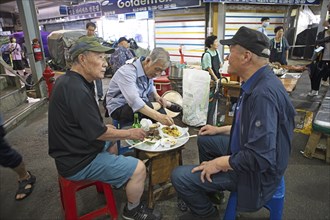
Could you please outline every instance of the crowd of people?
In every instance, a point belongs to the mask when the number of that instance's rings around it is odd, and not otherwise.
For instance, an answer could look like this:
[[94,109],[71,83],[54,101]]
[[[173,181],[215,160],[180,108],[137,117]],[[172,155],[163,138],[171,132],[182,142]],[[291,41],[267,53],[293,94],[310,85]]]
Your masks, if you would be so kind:
[[[137,112],[140,118],[146,118],[170,126],[174,124],[173,118],[166,114],[165,108],[178,112],[182,111],[182,107],[159,96],[155,88],[153,79],[161,75],[170,65],[170,55],[164,48],[156,47],[146,56],[136,57],[129,48],[129,42],[124,36],[118,39],[118,48],[114,49],[103,45],[95,35],[96,24],[89,22],[86,26],[86,35],[78,39],[69,51],[72,67],[56,80],[49,102],[48,123],[49,145],[49,155],[54,158],[58,174],[70,180],[80,180],[91,179],[108,183],[117,188],[125,186],[127,202],[122,213],[123,219],[162,219],[162,214],[159,210],[149,209],[141,199],[146,179],[146,166],[140,159],[129,156],[118,155],[116,141],[127,139],[143,141],[147,134],[142,128],[116,129],[113,125],[104,123],[97,100],[103,100],[102,79],[109,64],[113,67],[114,74],[109,84],[105,97],[106,108],[111,118],[124,123],[132,123]],[[199,131],[197,141],[200,164],[179,166],[172,173],[171,180],[179,198],[190,209],[180,218],[185,219],[220,219],[219,212],[212,202],[211,198],[216,192],[237,191],[239,195],[237,205],[239,211],[255,211],[261,208],[271,199],[285,172],[290,155],[293,134],[295,110],[285,89],[270,67],[268,62],[278,62],[283,65],[287,65],[289,45],[283,34],[285,29],[280,25],[274,29],[275,37],[269,41],[266,29],[269,25],[270,17],[261,18],[262,26],[255,30],[242,26],[231,39],[221,39],[220,43],[230,48],[228,73],[241,78],[241,91],[235,108],[233,124],[219,127],[205,124]],[[16,200],[22,200],[32,192],[36,179],[25,167],[22,156],[12,148],[4,139],[5,133],[1,124],[0,129],[0,141],[1,165],[13,169],[19,176],[19,188],[16,194]],[[205,39],[206,50],[201,59],[202,69],[207,70],[214,81],[221,79],[219,69],[223,62],[217,50],[219,42],[217,36],[210,36]],[[319,89],[315,87],[329,72],[329,37],[329,19],[317,40],[317,45],[326,48],[315,56],[315,60],[322,68],[312,86],[312,92]],[[14,54],[21,49],[13,39],[10,46],[15,71],[25,70],[18,61],[22,58]],[[157,101],[162,108],[155,110],[151,101]]]

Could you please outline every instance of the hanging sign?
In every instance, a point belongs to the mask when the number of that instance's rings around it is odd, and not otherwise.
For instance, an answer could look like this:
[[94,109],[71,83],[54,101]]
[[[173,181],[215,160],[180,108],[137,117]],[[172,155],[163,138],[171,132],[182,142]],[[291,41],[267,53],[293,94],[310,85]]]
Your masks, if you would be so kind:
[[102,16],[101,6],[99,2],[92,2],[84,4],[69,7],[68,10],[68,14],[70,19],[75,18],[85,18],[98,17]]
[[103,0],[101,3],[102,11],[104,15],[108,15],[128,13],[134,12],[149,11],[157,10],[170,9],[185,7],[191,7],[200,6],[201,4],[200,0]]
[[204,3],[220,2],[223,3],[235,3],[240,4],[238,3],[251,4],[273,4],[292,5],[318,5],[320,4],[320,0],[203,0]]

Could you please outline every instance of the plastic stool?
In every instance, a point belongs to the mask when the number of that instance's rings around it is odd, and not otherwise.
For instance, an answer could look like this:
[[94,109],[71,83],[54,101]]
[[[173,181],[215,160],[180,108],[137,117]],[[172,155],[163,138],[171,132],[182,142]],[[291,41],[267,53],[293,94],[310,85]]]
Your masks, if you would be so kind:
[[[79,181],[72,181],[59,176],[58,179],[59,183],[61,200],[66,220],[89,220],[99,216],[107,214],[111,215],[112,219],[116,220],[118,218],[118,214],[112,190],[109,184],[98,181],[87,180]],[[76,203],[76,195],[75,197],[76,192],[87,187],[95,185],[98,192],[104,192],[106,199],[106,205],[98,209],[79,217],[78,215]]]
[[[277,188],[277,189],[271,200],[267,202],[267,203],[264,207],[268,209],[270,212],[270,220],[281,220],[282,218],[283,209],[284,203],[285,190],[285,186],[284,177],[282,177],[280,184]],[[224,217],[223,219],[226,220],[235,220],[236,218],[237,195],[237,192],[231,192],[228,201]]]
[[[118,155],[123,154],[127,152],[134,151],[131,149],[129,149],[129,146],[121,147],[121,142],[119,139],[117,142]],[[114,119],[112,119],[113,123],[113,124],[117,129],[121,129],[122,126],[121,125],[119,121]]]

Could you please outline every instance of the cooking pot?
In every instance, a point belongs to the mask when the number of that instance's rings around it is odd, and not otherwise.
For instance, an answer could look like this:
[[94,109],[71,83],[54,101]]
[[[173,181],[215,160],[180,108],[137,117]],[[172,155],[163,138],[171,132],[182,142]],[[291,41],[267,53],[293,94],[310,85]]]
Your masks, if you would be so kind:
[[172,64],[170,70],[170,77],[173,78],[182,78],[183,74],[183,70],[185,66],[186,65],[176,64]]

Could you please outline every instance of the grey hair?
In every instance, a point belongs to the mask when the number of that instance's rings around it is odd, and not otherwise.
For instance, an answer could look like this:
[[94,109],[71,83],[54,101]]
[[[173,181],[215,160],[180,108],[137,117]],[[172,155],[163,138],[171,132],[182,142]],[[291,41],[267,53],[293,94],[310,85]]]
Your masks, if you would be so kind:
[[167,65],[165,66],[169,66],[170,64],[170,58],[169,54],[165,49],[160,47],[155,47],[157,48],[154,48],[152,52],[151,52],[147,58],[151,58],[150,59],[153,65],[153,63],[155,63],[160,60],[164,62]]
[[[74,64],[80,64],[78,58],[80,54],[79,53],[73,60],[71,56],[70,59],[73,65]],[[90,51],[85,51],[81,53],[82,54],[86,56],[87,56]]]
[[263,64],[269,63],[269,58],[264,57],[256,55],[257,54],[252,53],[255,61],[260,62]]

